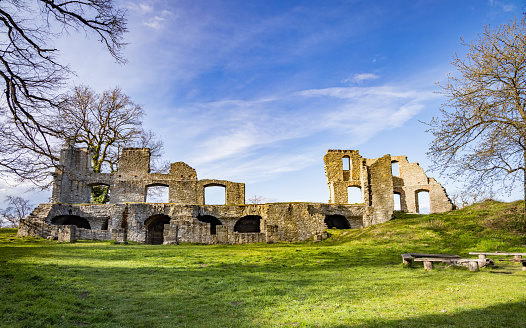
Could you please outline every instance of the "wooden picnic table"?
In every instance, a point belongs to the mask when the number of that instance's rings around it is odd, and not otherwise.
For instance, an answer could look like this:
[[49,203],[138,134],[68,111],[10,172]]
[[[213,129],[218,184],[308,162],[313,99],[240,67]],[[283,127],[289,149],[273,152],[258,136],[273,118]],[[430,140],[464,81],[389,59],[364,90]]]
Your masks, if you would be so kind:
[[521,262],[523,271],[526,271],[526,259],[521,258],[526,255],[526,253],[508,252],[469,252],[470,255],[478,255],[480,260],[481,259],[486,259],[487,254],[488,255],[495,256],[513,256],[513,260],[511,261]]

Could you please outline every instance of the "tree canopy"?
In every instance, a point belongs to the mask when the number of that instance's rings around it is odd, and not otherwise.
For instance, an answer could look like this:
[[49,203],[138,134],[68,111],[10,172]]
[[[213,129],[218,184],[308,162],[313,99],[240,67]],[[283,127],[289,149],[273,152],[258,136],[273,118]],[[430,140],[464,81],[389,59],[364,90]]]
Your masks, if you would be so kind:
[[43,168],[57,164],[57,151],[54,139],[62,135],[54,119],[63,99],[61,92],[64,88],[71,73],[70,68],[57,60],[58,49],[53,47],[52,40],[65,33],[80,31],[95,35],[117,62],[125,62],[121,52],[125,44],[122,40],[123,34],[127,31],[126,24],[125,11],[115,7],[113,0],[1,0],[0,5],[0,32],[3,36],[0,40],[0,81],[4,81],[2,89],[0,129],[3,133],[0,143],[0,173],[14,175],[21,179],[30,180],[38,184],[44,182],[48,177]]
[[455,55],[452,63],[457,72],[450,73],[446,84],[442,85],[442,94],[448,98],[440,109],[441,117],[434,117],[429,123],[429,131],[435,136],[428,154],[434,163],[434,168],[448,174],[454,180],[465,177],[468,188],[478,190],[497,188],[510,188],[518,181],[525,182],[526,136],[526,20],[514,20],[494,28],[488,25],[471,43],[461,42],[469,49],[464,57]]

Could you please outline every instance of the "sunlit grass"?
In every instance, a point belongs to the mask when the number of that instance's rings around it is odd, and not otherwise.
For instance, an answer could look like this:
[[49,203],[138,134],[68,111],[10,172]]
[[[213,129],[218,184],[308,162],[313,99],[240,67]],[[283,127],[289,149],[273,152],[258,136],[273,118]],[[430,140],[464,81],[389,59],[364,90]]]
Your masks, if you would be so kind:
[[2,327],[347,327],[430,327],[523,327],[526,320],[526,288],[522,288],[526,274],[517,263],[497,261],[497,267],[473,273],[464,268],[447,268],[437,264],[436,269],[427,273],[419,263],[412,269],[403,267],[400,254],[409,252],[448,253],[469,257],[468,252],[477,250],[526,251],[526,238],[520,230],[503,228],[492,221],[502,213],[509,213],[514,204],[489,203],[457,211],[426,216],[401,214],[388,223],[358,230],[329,230],[330,238],[320,243],[229,245],[204,246],[200,245],[159,246],[135,244],[118,245],[107,242],[80,241],[71,244],[35,238],[17,238],[14,229],[0,229],[0,310]]

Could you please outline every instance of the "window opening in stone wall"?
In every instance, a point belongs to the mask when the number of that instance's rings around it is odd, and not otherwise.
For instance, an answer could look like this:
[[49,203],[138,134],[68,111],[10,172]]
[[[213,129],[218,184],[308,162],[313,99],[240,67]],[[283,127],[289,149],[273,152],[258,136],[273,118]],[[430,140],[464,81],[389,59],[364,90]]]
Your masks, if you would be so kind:
[[418,213],[421,214],[429,214],[430,212],[430,201],[429,192],[427,191],[421,191],[417,192],[417,205]]
[[100,184],[98,185],[93,185],[91,186],[90,197],[90,203],[95,204],[105,204],[109,203],[110,199],[110,188],[108,185]]
[[338,229],[350,229],[350,226],[346,218],[342,215],[327,215],[324,221],[328,228],[331,229],[333,228]]
[[146,197],[145,201],[148,203],[168,203],[169,201],[169,187],[165,185],[155,185],[151,186],[147,186],[146,189]]
[[146,242],[152,245],[158,245],[163,244],[164,238],[164,225],[170,223],[170,217],[166,215],[158,214],[160,215],[155,215],[148,218],[144,223],[144,227],[145,225],[147,231],[147,235]]
[[400,193],[395,192],[393,195],[394,205],[394,211],[401,211],[401,197]]
[[56,217],[51,220],[51,224],[58,225],[74,225],[78,227],[78,228],[91,229],[90,222],[89,224],[88,220],[79,216],[73,215],[62,215]]
[[399,162],[395,161],[393,161],[391,162],[392,170],[392,175],[395,176],[400,176],[399,166]]
[[109,223],[109,219],[105,219],[102,225],[101,230],[108,230]]
[[243,233],[259,233],[260,231],[260,227],[261,217],[256,215],[250,215],[241,218],[237,221],[234,227],[234,231],[236,232]]
[[349,171],[351,169],[350,158],[349,156],[343,156],[342,160],[343,168],[344,171]]
[[211,235],[215,235],[216,233],[216,226],[218,225],[222,225],[221,221],[215,217],[213,216],[208,215],[204,215],[202,216],[200,215],[196,218],[201,222],[209,223],[210,225],[210,233]]
[[225,205],[226,203],[226,190],[225,186],[206,186],[205,189],[205,204],[208,205]]
[[362,192],[360,187],[348,187],[347,192],[348,190],[348,204],[361,204],[363,203],[363,199]]

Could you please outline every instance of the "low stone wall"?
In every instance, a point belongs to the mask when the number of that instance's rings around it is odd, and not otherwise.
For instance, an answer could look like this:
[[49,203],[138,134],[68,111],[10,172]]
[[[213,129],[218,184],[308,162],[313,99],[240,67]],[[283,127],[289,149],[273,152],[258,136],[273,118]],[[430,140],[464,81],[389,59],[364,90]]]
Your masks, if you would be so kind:
[[[276,203],[256,205],[192,205],[170,204],[129,203],[104,205],[82,204],[77,205],[61,204],[40,204],[27,219],[20,222],[19,236],[38,236],[46,238],[60,238],[66,240],[86,239],[97,240],[113,240],[120,242],[133,241],[143,243],[153,243],[152,240],[161,241],[166,244],[185,243],[216,244],[234,244],[268,242],[292,242],[305,240],[317,236],[323,236],[323,231],[328,227],[324,220],[329,216],[338,216],[345,219],[349,228],[360,228],[369,224],[367,207],[362,205],[323,204],[319,203]],[[249,220],[250,229],[242,227],[241,220]],[[214,221],[213,225],[208,221],[200,221],[203,217],[208,218],[213,217]],[[98,228],[92,229],[79,227],[81,223]],[[62,228],[68,226],[76,227],[69,232]],[[160,237],[151,237],[160,230]],[[77,226],[65,222],[80,222]],[[107,222],[105,229],[99,229],[104,225],[100,222]],[[149,229],[157,223],[157,230]],[[52,223],[64,221],[63,225]]]

